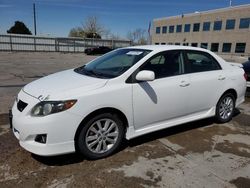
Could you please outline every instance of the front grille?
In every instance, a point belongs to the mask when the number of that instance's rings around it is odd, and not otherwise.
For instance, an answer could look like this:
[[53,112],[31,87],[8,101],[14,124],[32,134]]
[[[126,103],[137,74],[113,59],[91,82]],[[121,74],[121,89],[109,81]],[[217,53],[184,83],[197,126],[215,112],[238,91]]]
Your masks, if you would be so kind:
[[24,102],[21,100],[19,100],[17,104],[17,109],[21,112],[25,109],[28,104]]

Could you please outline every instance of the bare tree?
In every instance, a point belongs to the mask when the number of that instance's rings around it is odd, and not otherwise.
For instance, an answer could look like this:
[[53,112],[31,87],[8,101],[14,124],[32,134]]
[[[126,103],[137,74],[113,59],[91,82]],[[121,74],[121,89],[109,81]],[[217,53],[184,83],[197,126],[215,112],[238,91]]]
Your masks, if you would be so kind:
[[129,31],[127,35],[127,38],[132,41],[133,44],[136,45],[142,45],[147,44],[147,40],[146,31],[145,29],[138,28],[133,31]]
[[129,31],[127,34],[127,36],[128,40],[132,41],[133,45],[136,41],[136,35],[134,31]]
[[76,28],[72,28],[70,31],[69,35],[67,36],[72,37],[80,37],[84,38],[85,37],[85,33],[83,29],[80,27],[74,27]]
[[105,28],[103,32],[102,37],[106,39],[110,39],[112,35],[111,30],[106,28]]
[[109,38],[109,39],[116,40],[121,40],[122,39],[120,35],[119,37],[119,34],[116,34],[112,33]]
[[101,38],[103,34],[108,35],[110,35],[110,31],[107,29],[101,24],[96,16],[90,16],[83,22],[81,27],[76,27],[71,29],[69,33],[69,36],[71,37],[75,37],[92,38]]
[[95,38],[95,36],[100,36],[100,38],[105,31],[105,29],[103,25],[101,24],[96,16],[89,16],[82,25],[83,29],[85,33],[86,34],[90,36],[94,36],[92,37]]

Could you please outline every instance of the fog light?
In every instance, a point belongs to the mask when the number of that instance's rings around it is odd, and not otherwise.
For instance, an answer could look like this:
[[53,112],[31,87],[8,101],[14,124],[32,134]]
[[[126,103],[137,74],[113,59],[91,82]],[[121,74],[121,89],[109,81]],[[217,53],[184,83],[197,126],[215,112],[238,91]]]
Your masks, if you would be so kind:
[[47,139],[47,134],[40,134],[35,137],[35,141],[41,143],[45,144]]

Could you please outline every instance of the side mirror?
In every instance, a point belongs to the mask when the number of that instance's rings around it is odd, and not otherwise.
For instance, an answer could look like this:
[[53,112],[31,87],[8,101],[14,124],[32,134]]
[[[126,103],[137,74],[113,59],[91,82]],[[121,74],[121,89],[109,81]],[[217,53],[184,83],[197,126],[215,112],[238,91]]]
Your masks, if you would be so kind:
[[139,72],[138,72],[136,76],[136,80],[139,81],[153,81],[155,78],[155,73],[152,71],[144,70]]

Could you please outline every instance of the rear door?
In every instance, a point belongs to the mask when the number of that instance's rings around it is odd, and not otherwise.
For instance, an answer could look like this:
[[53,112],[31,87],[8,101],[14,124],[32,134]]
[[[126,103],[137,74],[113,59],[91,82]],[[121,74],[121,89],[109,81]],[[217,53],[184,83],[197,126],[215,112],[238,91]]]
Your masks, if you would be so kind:
[[222,93],[224,83],[225,85],[226,76],[216,59],[212,57],[209,53],[200,51],[187,50],[185,54],[184,66],[185,72],[189,77],[190,81],[190,85],[191,95],[189,96],[190,106],[191,113],[195,113],[205,111],[216,105],[218,98]]

